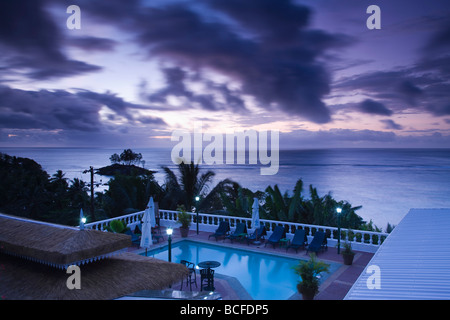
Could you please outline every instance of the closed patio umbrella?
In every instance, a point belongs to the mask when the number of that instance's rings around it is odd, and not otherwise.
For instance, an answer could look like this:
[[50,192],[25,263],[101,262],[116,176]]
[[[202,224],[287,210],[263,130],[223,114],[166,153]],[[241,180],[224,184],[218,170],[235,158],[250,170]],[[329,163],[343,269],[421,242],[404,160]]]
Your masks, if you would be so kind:
[[[152,228],[151,215],[151,211],[149,206],[148,205],[145,211],[143,217],[142,232],[140,246],[141,247],[146,249],[146,253],[147,255],[147,250],[152,244],[153,243],[152,239],[151,226]],[[152,202],[152,197],[149,202],[149,205],[151,205],[153,201]]]
[[155,227],[156,225],[155,208],[153,197],[150,197],[149,203],[148,203],[147,207],[149,211],[150,217],[150,222],[152,227]]
[[260,224],[259,211],[259,203],[258,198],[254,198],[254,200],[252,208],[252,228],[254,229],[259,228]]

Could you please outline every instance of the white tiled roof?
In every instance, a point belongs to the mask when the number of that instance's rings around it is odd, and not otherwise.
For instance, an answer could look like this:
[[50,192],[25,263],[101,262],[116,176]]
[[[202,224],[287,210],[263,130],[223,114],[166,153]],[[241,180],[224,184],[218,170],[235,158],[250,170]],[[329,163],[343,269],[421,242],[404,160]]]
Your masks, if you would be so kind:
[[[450,209],[411,209],[380,247],[344,299],[398,299],[402,300],[409,299],[450,299]],[[369,269],[370,265],[379,267],[379,273]],[[380,287],[376,288],[376,278],[378,274]]]

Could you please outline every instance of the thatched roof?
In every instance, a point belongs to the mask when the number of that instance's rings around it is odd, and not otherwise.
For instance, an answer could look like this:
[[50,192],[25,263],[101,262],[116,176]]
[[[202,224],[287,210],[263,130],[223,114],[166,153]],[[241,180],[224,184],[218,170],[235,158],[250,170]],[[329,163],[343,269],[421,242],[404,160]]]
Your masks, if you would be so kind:
[[17,256],[64,269],[73,264],[79,265],[106,257],[130,246],[131,242],[130,236],[123,234],[118,234],[93,230],[81,230],[29,220],[4,215],[0,215],[0,252],[12,254]]
[[34,300],[100,300],[113,299],[142,290],[161,290],[178,281],[187,275],[188,271],[185,265],[167,262],[153,258],[141,256],[133,253],[123,253],[107,259],[84,265],[80,267],[81,289],[68,289],[66,283],[71,274],[66,273],[65,271],[0,253],[1,268],[0,285],[0,294],[3,299],[12,300],[21,300],[25,299]]
[[[184,265],[162,261],[157,259],[145,257],[132,253],[122,253],[110,256],[122,249],[126,250],[131,243],[130,236],[94,230],[81,230],[8,216],[0,214],[0,293],[2,298],[9,299],[112,299],[141,290],[157,290],[162,289],[180,280],[187,275],[188,271]],[[55,268],[65,269],[72,264],[81,265],[80,269],[81,289],[74,289],[70,290],[67,286],[67,280],[72,274]],[[98,260],[105,257],[109,259]]]

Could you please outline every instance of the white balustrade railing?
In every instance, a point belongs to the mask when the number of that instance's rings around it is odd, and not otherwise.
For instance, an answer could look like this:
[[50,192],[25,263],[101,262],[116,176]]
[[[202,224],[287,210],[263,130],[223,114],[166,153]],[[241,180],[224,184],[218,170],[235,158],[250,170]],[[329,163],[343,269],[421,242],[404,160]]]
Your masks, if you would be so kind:
[[[338,239],[338,228],[336,227],[315,225],[273,220],[260,219],[260,222],[265,225],[269,237],[277,225],[285,226],[286,232],[286,237],[292,238],[296,229],[300,228],[305,230],[310,241],[315,232],[320,230],[326,233],[329,246],[337,245]],[[353,249],[362,251],[375,252],[388,235],[388,233],[358,230],[352,230],[341,228],[341,243],[346,242],[350,242]],[[220,221],[229,221],[231,229],[235,227],[237,223],[246,223],[248,229],[254,228],[251,225],[251,218],[212,214],[198,213],[198,227],[200,231],[214,232],[217,228]],[[141,221],[144,211],[138,212],[105,220],[85,224],[85,228],[105,231],[106,226],[113,220],[120,220],[132,229]],[[176,228],[178,223],[178,211],[164,210],[159,210],[160,223],[162,226]],[[189,213],[191,216],[191,229],[196,229],[197,224],[196,219],[197,213]]]
[[122,222],[129,227],[134,226],[141,222],[142,217],[144,213],[144,211],[139,211],[141,212],[136,212],[134,213],[116,217],[104,220],[92,222],[93,223],[87,223],[84,225],[86,229],[92,229],[96,230],[105,231],[110,222],[114,220],[118,220]]

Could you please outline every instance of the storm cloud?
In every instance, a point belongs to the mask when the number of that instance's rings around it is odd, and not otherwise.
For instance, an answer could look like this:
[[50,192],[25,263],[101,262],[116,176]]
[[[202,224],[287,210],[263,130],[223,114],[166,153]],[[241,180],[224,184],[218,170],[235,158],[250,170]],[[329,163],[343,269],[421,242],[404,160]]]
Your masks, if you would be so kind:
[[[450,92],[450,50],[450,24],[441,24],[437,30],[433,33],[423,45],[415,62],[409,65],[391,70],[367,72],[343,78],[333,84],[333,88],[338,92],[357,92],[370,98],[360,102],[358,110],[370,113],[389,116],[394,113],[411,112],[411,110],[428,113],[438,117],[450,115],[450,109],[448,101],[448,92]],[[395,125],[393,129],[399,129]],[[388,102],[389,108],[385,107]]]
[[[121,5],[119,1],[112,1],[110,6],[89,2],[83,5],[90,13],[106,21],[113,21],[134,36],[136,43],[148,52],[148,57],[156,57],[178,68],[188,69],[193,72],[212,71],[226,77],[228,82],[213,89],[220,90],[229,98],[234,107],[244,110],[241,95],[248,95],[254,97],[261,108],[271,111],[280,111],[291,116],[297,116],[319,124],[331,121],[330,111],[322,100],[330,90],[330,75],[320,60],[330,49],[348,45],[353,42],[351,37],[308,28],[312,13],[309,8],[295,3],[291,0],[269,1],[200,1],[196,7],[183,2],[156,7],[143,7],[136,1]],[[202,94],[192,94],[184,86],[180,78],[177,84],[169,79],[167,87],[162,90],[147,93],[150,101],[163,100],[169,95],[183,96],[206,110],[222,110],[229,107],[214,100],[211,86]],[[232,92],[229,84],[234,84],[240,87],[240,92]]]
[[43,90],[35,91],[16,89],[5,86],[0,86],[0,112],[2,116],[0,120],[0,129],[19,130],[25,132],[34,130],[53,132],[63,131],[78,134],[82,132],[100,134],[122,132],[125,126],[120,125],[107,125],[101,117],[101,111],[106,107],[109,113],[109,120],[122,119],[123,124],[134,126],[143,126],[152,125],[149,129],[166,125],[160,117],[149,115],[140,116],[132,110],[144,108],[142,106],[127,102],[121,98],[111,93],[99,93],[83,90],[72,92],[64,90]]
[[[88,0],[0,1],[0,138],[11,144],[24,135],[45,141],[45,137],[71,139],[89,145],[94,137],[126,144],[133,139],[147,146],[149,137],[156,137],[152,142],[167,139],[169,131],[178,126],[189,126],[189,122],[201,118],[211,126],[219,120],[222,128],[240,126],[278,129],[283,132],[300,128],[310,128],[311,132],[289,132],[295,139],[289,140],[294,147],[310,138],[314,147],[321,141],[360,146],[371,141],[379,145],[401,143],[399,137],[415,130],[430,130],[448,134],[450,78],[450,26],[446,7],[433,3],[425,8],[415,1],[384,2],[383,7],[383,26],[382,30],[366,31],[365,3],[341,2],[338,9],[333,2],[285,0],[127,0],[92,1]],[[82,12],[82,30],[66,29],[67,6],[77,4]],[[423,126],[416,121],[422,117],[429,123]],[[412,4],[411,10],[399,10]],[[402,130],[399,136],[390,131]]]
[[47,2],[39,0],[33,1],[20,0],[16,1],[0,1],[0,49],[2,53],[0,60],[1,73],[8,76],[16,74],[25,74],[29,77],[36,80],[42,80],[66,77],[101,70],[101,67],[78,60],[71,59],[64,53],[64,38],[60,28],[56,24],[53,18],[45,9],[44,5]]
[[359,110],[362,112],[375,115],[384,115],[388,116],[392,115],[393,112],[386,107],[382,103],[368,99],[365,99],[359,106]]

